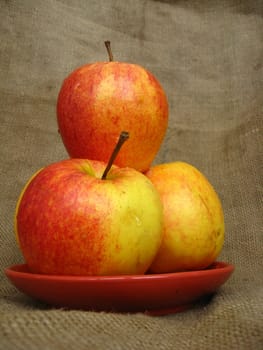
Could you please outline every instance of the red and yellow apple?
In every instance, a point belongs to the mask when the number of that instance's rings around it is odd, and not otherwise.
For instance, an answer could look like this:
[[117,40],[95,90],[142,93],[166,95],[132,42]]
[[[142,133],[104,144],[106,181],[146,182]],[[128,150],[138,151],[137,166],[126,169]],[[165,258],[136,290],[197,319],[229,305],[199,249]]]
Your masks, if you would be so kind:
[[163,89],[153,74],[139,65],[124,62],[112,61],[112,56],[110,62],[100,62],[83,65],[72,72],[64,81],[59,92],[57,103],[57,119],[59,129],[64,145],[71,158],[78,158],[93,159],[107,162],[113,147],[116,143],[121,130],[129,130],[130,136],[130,142],[125,144],[122,151],[116,159],[115,164],[121,167],[132,167],[142,172],[148,170],[160,147],[166,132],[168,120],[168,105],[167,98]]
[[35,273],[67,275],[100,275],[143,274],[148,269],[154,258],[161,243],[162,236],[163,214],[162,205],[158,192],[146,176],[132,168],[120,168],[114,165],[108,172],[105,179],[101,178],[107,164],[99,161],[76,159],[69,159],[52,164],[42,169],[30,179],[21,194],[17,204],[15,219],[15,228],[19,245],[30,270]]
[[161,246],[149,270],[154,273],[161,273],[202,269],[207,267],[214,262],[222,249],[224,238],[224,220],[221,202],[216,192],[205,176],[193,166],[184,162],[172,162],[153,166],[146,174],[158,191],[162,199],[164,210],[164,234]]

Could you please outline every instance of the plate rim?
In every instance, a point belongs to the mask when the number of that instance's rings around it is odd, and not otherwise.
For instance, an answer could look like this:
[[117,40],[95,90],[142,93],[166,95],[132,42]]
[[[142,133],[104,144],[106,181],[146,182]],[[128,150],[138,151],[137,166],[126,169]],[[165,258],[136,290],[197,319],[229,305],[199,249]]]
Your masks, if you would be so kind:
[[227,272],[232,273],[235,268],[233,264],[222,261],[216,261],[207,268],[200,270],[195,270],[175,272],[155,274],[155,273],[135,275],[114,275],[108,276],[104,275],[100,276],[78,275],[71,275],[45,274],[35,273],[28,271],[20,271],[17,269],[27,267],[26,263],[19,264],[15,264],[5,268],[5,273],[7,277],[19,277],[25,279],[38,279],[52,281],[66,281],[91,282],[96,281],[111,282],[116,281],[116,282],[132,280],[136,281],[159,280],[170,278],[179,278],[200,277],[200,275],[206,275],[218,273]]

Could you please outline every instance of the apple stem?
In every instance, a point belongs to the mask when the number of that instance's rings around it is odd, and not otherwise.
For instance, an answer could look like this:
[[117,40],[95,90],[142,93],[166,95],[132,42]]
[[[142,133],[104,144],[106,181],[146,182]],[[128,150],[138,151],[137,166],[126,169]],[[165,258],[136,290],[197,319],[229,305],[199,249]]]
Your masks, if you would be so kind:
[[109,42],[108,40],[104,42],[109,56],[109,60],[110,62],[113,61],[113,56],[110,44],[110,40]]
[[108,163],[104,172],[101,179],[103,180],[106,179],[108,173],[112,166],[114,161],[118,154],[123,144],[129,137],[129,133],[125,131],[122,131],[119,137],[119,139],[112,153]]

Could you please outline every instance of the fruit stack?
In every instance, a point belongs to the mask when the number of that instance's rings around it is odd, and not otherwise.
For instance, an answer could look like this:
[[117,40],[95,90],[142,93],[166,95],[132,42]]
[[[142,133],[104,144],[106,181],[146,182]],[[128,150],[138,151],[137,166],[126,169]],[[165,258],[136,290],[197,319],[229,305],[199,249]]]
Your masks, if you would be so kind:
[[155,76],[139,65],[114,61],[109,42],[105,42],[110,61],[87,64],[73,71],[63,82],[57,101],[57,119],[60,134],[70,158],[49,165],[39,171],[29,180],[18,199],[15,217],[15,229],[19,245],[30,272],[43,274],[97,276],[102,275],[130,275],[150,273],[163,273],[204,269],[213,263],[222,249],[224,238],[224,222],[222,206],[217,194],[205,176],[192,165],[179,161],[151,166],[154,159],[164,139],[168,123],[168,104],[166,94]]

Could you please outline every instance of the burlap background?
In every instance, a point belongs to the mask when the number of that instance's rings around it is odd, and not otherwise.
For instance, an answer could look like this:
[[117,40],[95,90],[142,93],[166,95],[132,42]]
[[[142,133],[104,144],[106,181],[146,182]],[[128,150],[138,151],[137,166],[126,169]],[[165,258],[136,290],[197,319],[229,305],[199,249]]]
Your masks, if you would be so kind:
[[[262,184],[262,141],[263,89],[263,2],[244,0],[214,1],[86,0],[0,0],[0,152],[1,160],[0,183],[0,349],[6,349],[221,349],[263,349],[263,343]],[[74,311],[56,310],[36,302],[18,292],[7,280],[3,272],[5,267],[23,261],[13,235],[13,217],[16,200],[25,182],[38,168],[67,156],[57,131],[55,112],[56,97],[62,80],[72,70],[83,63],[108,59],[103,42],[106,38],[111,40],[115,58],[141,64],[153,72],[161,82],[167,92],[170,108],[169,131],[155,162],[183,160],[194,165],[207,175],[222,199],[226,223],[226,241],[220,259],[235,264],[236,270],[232,277],[209,302],[199,304],[191,311],[163,317],[150,317],[142,314],[126,315]]]

